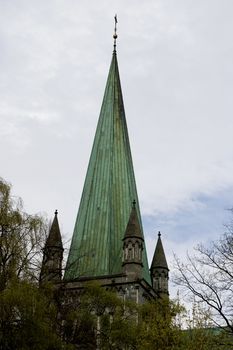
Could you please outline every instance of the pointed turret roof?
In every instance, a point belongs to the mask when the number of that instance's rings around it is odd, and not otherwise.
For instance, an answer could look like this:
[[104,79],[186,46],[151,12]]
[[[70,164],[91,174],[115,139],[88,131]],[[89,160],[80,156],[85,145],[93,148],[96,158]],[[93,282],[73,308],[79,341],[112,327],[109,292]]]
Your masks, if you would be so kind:
[[161,234],[159,231],[158,236],[158,238],[157,243],[154,254],[151,266],[151,270],[155,268],[164,268],[168,270],[168,267],[164,251],[161,238]]
[[62,240],[59,225],[57,215],[58,213],[56,209],[55,214],[55,215],[50,229],[48,237],[46,241],[45,247],[53,247],[62,248]]
[[[127,128],[116,53],[115,48],[114,49],[102,105],[84,186],[78,213],[75,225],[65,273],[64,280],[70,280],[78,278],[82,276],[96,276],[116,274],[121,273],[122,265],[122,242],[130,214],[131,203],[135,198],[136,202],[136,209],[141,232],[143,232],[133,167]],[[150,279],[146,251],[144,248],[143,255],[143,259],[144,271],[143,276],[150,284]]]
[[134,200],[130,216],[126,229],[125,234],[123,239],[130,238],[139,238],[143,240],[144,242],[143,234],[142,236],[141,226],[139,222],[138,216],[136,208],[136,203]]

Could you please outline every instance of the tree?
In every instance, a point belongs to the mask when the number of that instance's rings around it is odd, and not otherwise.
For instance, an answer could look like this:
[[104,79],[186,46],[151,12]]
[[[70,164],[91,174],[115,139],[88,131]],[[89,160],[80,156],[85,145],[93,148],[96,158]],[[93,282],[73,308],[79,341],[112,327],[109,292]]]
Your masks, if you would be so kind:
[[44,245],[47,228],[47,224],[43,217],[38,215],[29,215],[23,209],[22,200],[11,195],[11,186],[4,180],[0,178],[0,349],[5,350],[12,349],[17,350],[32,349],[39,350],[68,349],[62,342],[60,336],[57,331],[57,324],[58,306],[53,298],[54,292],[50,287],[43,290],[39,289],[37,281],[41,264],[42,256],[42,248]]
[[176,256],[176,268],[175,283],[181,287],[189,296],[195,296],[196,300],[201,302],[204,308],[210,311],[209,316],[213,326],[217,327],[223,331],[233,335],[233,306],[232,302],[233,294],[233,237],[232,226],[230,226],[225,234],[217,241],[211,242],[209,246],[207,247],[200,243],[195,249],[196,254],[193,256],[187,255],[187,263],[182,263]]
[[47,222],[39,215],[30,215],[25,212],[24,213],[22,201],[20,198],[13,197],[11,193],[11,187],[7,182],[0,178],[0,291],[5,289],[9,281],[13,279],[25,279],[29,281],[35,280],[38,276],[41,263],[42,253],[42,249],[44,245],[47,228]]
[[[96,349],[96,343],[100,349],[107,349],[118,350],[122,349],[135,350],[171,350],[217,350],[221,349],[225,350],[229,350],[229,340],[226,348],[222,345],[227,343],[221,333],[209,328],[210,323],[209,314],[204,312],[198,305],[194,305],[192,318],[188,318],[187,314],[183,306],[177,301],[170,301],[167,299],[158,299],[153,301],[149,301],[142,305],[120,299],[115,292],[105,290],[97,284],[89,284],[85,289],[85,291],[80,299],[79,307],[77,308],[76,321],[71,324],[75,325],[76,337],[76,343],[80,345],[85,344],[87,349]],[[181,323],[186,323],[188,326],[186,330],[181,329]]]
[[201,303],[194,301],[192,305],[191,312],[185,312],[182,316],[182,322],[187,326],[181,332],[181,345],[179,349],[182,350],[228,350],[232,347],[232,343],[230,339],[226,333],[221,331],[221,329],[214,327],[211,318],[211,311],[207,309],[202,307]]
[[126,302],[117,295],[116,291],[106,290],[95,282],[89,283],[81,290],[79,295],[75,295],[73,299],[65,298],[61,311],[63,322],[63,331],[62,329],[63,338],[67,343],[78,344],[81,349],[96,349],[97,345],[99,349],[120,349],[124,348],[131,349],[137,349],[134,347],[136,334],[136,320],[138,308],[136,304],[131,302]]
[[78,344],[81,349],[96,349],[97,347],[103,350],[107,349],[118,350],[122,349],[135,350],[171,350],[219,350],[219,335],[211,332],[206,328],[202,328],[206,324],[206,320],[202,316],[199,309],[195,309],[195,317],[189,323],[188,329],[183,331],[180,324],[185,322],[187,317],[184,307],[180,306],[180,302],[160,299],[149,301],[143,305],[138,305],[133,302],[127,302],[123,300],[113,291],[107,291],[102,287],[94,282],[86,286],[78,299],[75,295],[74,300],[70,300],[70,304],[63,305],[63,336],[67,343]]
[[[9,283],[7,287],[2,291],[0,293],[0,350],[46,350],[73,349],[73,346],[63,343],[56,329],[57,326],[56,319],[58,311],[56,304],[52,300],[51,295],[45,294],[34,285],[31,283],[18,281]],[[49,293],[53,293],[51,289]]]
[[177,316],[182,314],[184,310],[177,302],[170,301],[167,299],[156,299],[158,300],[148,302],[140,307],[140,322],[139,320],[137,335],[138,333],[137,344],[137,349],[140,350],[146,349],[151,350],[163,350],[178,349],[181,341],[181,331],[179,326],[177,323]]

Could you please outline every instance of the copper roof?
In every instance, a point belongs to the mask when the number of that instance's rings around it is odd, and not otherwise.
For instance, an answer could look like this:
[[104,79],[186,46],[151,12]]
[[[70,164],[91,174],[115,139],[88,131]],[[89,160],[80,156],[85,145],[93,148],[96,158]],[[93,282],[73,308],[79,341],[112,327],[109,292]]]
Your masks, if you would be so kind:
[[[122,241],[130,215],[133,200],[136,200],[136,208],[139,224],[143,235],[140,212],[133,167],[126,121],[116,53],[114,50],[109,72],[95,137],[87,172],[79,209],[75,225],[69,254],[64,279],[69,280],[84,276],[97,276],[122,273]],[[146,250],[144,249],[143,254],[144,277],[150,284],[150,281]]]

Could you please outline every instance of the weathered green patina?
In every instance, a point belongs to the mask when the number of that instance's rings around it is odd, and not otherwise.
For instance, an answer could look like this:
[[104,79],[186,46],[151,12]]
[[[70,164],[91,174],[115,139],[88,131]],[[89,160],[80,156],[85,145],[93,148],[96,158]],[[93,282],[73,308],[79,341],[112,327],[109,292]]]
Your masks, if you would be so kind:
[[[76,221],[65,273],[64,279],[68,281],[82,277],[91,277],[117,274],[122,272],[122,255],[123,239],[131,211],[133,199],[136,201],[136,208],[141,227],[142,227],[140,212],[130,148],[120,81],[116,52],[114,50],[111,64],[95,137],[84,186],[79,209]],[[146,252],[144,248],[143,255],[143,276],[151,285]]]

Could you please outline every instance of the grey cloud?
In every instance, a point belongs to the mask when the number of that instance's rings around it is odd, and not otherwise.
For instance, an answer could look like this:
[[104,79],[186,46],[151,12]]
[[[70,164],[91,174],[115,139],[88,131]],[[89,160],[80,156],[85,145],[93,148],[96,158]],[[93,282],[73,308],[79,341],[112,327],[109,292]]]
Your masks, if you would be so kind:
[[3,165],[1,175],[13,183],[15,192],[23,197],[29,211],[46,211],[50,214],[58,207],[65,234],[71,234],[77,211],[87,164],[100,108],[112,52],[113,17],[116,11],[119,19],[118,32],[118,57],[138,189],[143,214],[180,213],[186,208],[199,206],[191,200],[197,192],[212,195],[232,187],[233,159],[232,136],[233,132],[232,103],[233,71],[232,67],[233,53],[231,36],[233,25],[231,18],[233,3],[226,0],[219,5],[219,1],[151,1],[100,1],[96,4],[91,1],[24,1],[0,2],[0,75],[0,98],[1,146],[0,160]]

